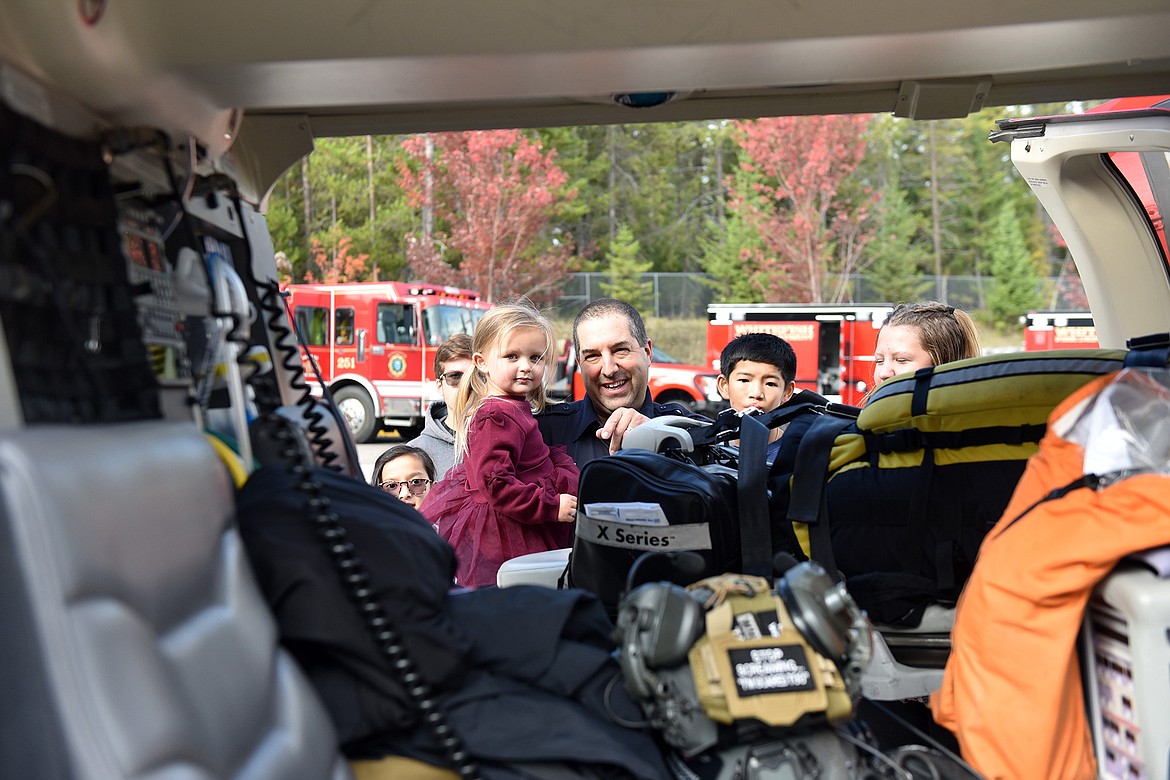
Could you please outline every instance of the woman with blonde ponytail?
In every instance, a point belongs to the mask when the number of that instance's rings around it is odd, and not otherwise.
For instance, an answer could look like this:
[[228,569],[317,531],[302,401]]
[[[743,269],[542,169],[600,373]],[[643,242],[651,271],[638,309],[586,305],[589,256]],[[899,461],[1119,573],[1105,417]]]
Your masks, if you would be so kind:
[[899,303],[884,322],[878,335],[874,358],[874,387],[896,374],[909,373],[921,368],[979,356],[981,352],[976,325],[969,314],[952,306],[935,301],[922,301],[913,303]]

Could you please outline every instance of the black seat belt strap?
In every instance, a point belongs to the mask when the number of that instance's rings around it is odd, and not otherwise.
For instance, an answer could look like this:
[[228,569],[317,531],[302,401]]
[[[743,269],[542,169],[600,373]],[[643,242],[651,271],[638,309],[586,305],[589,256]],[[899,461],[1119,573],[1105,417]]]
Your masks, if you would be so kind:
[[810,549],[810,558],[819,563],[836,579],[837,573],[831,543],[825,486],[828,478],[828,469],[834,442],[840,432],[856,423],[852,417],[839,417],[827,415],[816,420],[804,435],[797,450],[796,465],[793,473],[788,518],[789,522],[801,522],[809,525]]
[[766,492],[767,465],[766,458],[769,430],[751,414],[742,418],[740,425],[740,451],[738,463],[737,495],[739,512],[741,549],[743,573],[771,578],[771,564],[772,544]]

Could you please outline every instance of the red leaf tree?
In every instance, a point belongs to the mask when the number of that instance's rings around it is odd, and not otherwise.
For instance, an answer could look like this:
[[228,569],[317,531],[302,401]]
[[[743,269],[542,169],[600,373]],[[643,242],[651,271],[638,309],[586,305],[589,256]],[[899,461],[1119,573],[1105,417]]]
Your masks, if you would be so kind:
[[[842,300],[846,295],[848,274],[859,271],[868,237],[866,221],[872,197],[866,192],[844,195],[844,185],[864,157],[867,117],[859,115],[768,118],[735,122],[735,139],[745,154],[740,164],[753,174],[740,181],[751,181],[752,192],[736,192],[734,180],[728,197],[760,234],[763,249],[756,261],[753,282],[772,300],[815,302]],[[838,281],[830,286],[830,275]]]
[[305,280],[310,283],[321,283],[332,284],[350,282],[365,281],[367,274],[369,255],[364,253],[350,254],[352,239],[346,235],[338,239],[335,251],[331,252],[316,238],[311,240],[310,257],[305,273]]
[[524,295],[542,303],[550,300],[567,277],[572,259],[571,237],[550,234],[549,226],[559,203],[574,199],[575,191],[566,191],[567,175],[554,162],[555,150],[545,153],[539,143],[514,130],[443,133],[411,137],[403,143],[411,159],[400,164],[400,182],[412,206],[433,214],[435,229],[428,235],[408,235],[408,259],[415,274],[429,281],[479,289],[489,301]]

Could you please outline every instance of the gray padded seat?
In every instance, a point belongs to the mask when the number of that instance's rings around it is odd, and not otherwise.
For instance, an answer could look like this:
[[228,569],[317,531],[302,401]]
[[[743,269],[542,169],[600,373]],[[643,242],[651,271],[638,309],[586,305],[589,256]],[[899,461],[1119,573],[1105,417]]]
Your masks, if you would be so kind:
[[278,646],[274,622],[255,584],[234,525],[234,496],[228,474],[204,436],[190,425],[155,421],[101,426],[43,426],[0,435],[0,724],[0,778],[93,778],[289,780],[351,777],[324,709],[291,657]]

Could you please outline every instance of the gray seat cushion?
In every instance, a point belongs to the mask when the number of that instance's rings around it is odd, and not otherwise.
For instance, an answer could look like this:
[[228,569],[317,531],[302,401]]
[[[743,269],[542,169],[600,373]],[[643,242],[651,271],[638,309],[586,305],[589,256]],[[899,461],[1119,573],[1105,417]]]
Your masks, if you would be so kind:
[[5,734],[0,743],[0,777],[157,778],[337,778],[349,776],[327,716],[297,666],[278,645],[274,622],[252,578],[234,523],[234,492],[227,473],[201,432],[188,425],[161,421],[83,427],[45,426],[0,435],[0,607],[8,628],[0,639],[0,686],[14,694],[0,697]]

